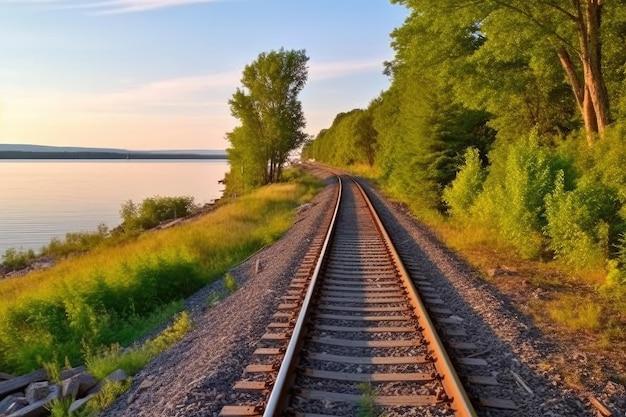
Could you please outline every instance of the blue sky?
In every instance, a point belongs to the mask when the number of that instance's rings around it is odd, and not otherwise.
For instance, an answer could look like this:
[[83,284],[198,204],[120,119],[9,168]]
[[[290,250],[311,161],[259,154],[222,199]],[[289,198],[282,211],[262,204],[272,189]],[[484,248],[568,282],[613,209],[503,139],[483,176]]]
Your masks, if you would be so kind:
[[45,145],[115,147],[134,149],[225,149],[228,145],[223,136],[239,123],[230,114],[227,101],[238,86],[244,66],[254,61],[260,52],[281,49],[305,49],[309,58],[309,80],[301,96],[309,134],[329,126],[337,112],[364,107],[389,85],[389,80],[382,74],[383,62],[394,57],[389,45],[389,33],[403,22],[407,10],[386,0],[0,0],[0,143],[27,143]]

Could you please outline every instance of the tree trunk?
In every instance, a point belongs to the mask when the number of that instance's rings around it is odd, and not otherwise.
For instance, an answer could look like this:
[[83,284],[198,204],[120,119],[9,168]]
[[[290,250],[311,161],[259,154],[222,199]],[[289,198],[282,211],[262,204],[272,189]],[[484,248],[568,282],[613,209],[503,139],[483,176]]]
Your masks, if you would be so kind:
[[559,59],[570,84],[580,113],[584,122],[586,135],[586,139],[588,146],[592,146],[597,132],[598,131],[596,119],[596,113],[591,101],[589,91],[581,81],[579,76],[572,62],[568,53],[564,48],[558,52]]
[[581,5],[581,0],[572,0],[576,13],[574,17],[577,30],[580,50],[578,51],[583,73],[581,83],[567,54],[559,51],[559,57],[574,91],[579,108],[583,117],[588,145],[592,145],[597,134],[602,137],[610,120],[610,112],[608,94],[602,73],[601,56],[602,56],[600,35],[601,21],[602,0],[584,0],[585,6]]
[[598,132],[602,136],[610,120],[609,103],[608,95],[602,72],[601,54],[601,41],[600,36],[601,18],[602,0],[588,0],[586,11],[587,34],[586,38],[587,46],[586,50],[588,58],[583,61],[583,67],[585,79],[585,85],[588,86],[590,96],[595,112]]

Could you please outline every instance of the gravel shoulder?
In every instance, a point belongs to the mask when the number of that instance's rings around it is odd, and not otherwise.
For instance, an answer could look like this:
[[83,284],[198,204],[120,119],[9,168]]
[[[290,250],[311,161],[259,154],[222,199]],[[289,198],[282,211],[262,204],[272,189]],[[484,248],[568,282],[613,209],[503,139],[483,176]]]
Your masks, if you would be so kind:
[[[292,277],[318,229],[324,214],[329,210],[335,191],[334,180],[326,178],[328,184],[311,203],[302,207],[291,229],[275,244],[262,250],[231,271],[240,285],[238,290],[213,307],[207,309],[206,302],[210,294],[222,291],[220,282],[209,285],[187,300],[196,328],[181,341],[151,362],[134,377],[131,389],[100,415],[108,416],[215,416],[232,397],[231,387],[240,377]],[[484,416],[595,416],[595,412],[586,399],[590,393],[623,414],[626,409],[626,393],[621,385],[607,383],[605,387],[592,392],[567,388],[555,371],[559,366],[556,358],[580,360],[576,353],[547,339],[510,301],[494,287],[480,280],[475,272],[437,240],[432,233],[403,210],[402,206],[388,201],[373,191],[371,196],[402,255],[411,259],[410,274],[428,278],[441,293],[441,299],[462,321],[468,340],[480,346],[480,356],[488,365],[467,372],[495,376],[500,384],[497,388],[469,387],[470,395],[477,397],[487,396],[512,399],[518,407],[517,411],[482,411]],[[528,390],[513,377],[514,372],[527,384]]]

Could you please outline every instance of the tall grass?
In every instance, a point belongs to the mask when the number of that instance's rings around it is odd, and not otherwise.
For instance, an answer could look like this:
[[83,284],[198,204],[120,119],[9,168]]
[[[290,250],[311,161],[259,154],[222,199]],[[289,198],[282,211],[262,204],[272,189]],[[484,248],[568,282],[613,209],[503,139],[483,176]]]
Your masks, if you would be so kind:
[[103,346],[130,341],[146,331],[146,323],[153,323],[156,317],[173,313],[172,303],[184,298],[222,274],[260,248],[278,239],[291,225],[297,206],[313,195],[318,183],[309,179],[300,182],[272,185],[221,207],[192,223],[163,231],[143,235],[136,240],[113,247],[102,247],[82,256],[65,260],[48,270],[34,272],[24,277],[0,281],[0,369],[6,372],[23,373],[38,367],[40,362],[67,357],[74,364],[84,362],[86,352],[92,352]]

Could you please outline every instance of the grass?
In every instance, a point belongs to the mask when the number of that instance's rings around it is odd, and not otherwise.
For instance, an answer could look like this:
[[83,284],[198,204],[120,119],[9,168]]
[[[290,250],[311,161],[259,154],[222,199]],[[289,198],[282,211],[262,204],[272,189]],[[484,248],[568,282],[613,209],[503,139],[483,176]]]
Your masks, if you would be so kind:
[[100,247],[86,254],[61,261],[54,268],[33,272],[24,277],[2,280],[0,287],[0,370],[13,373],[25,373],[38,368],[40,363],[66,357],[75,365],[84,362],[87,356],[101,348],[117,344],[125,345],[142,336],[180,309],[179,301],[218,277],[262,247],[275,241],[291,226],[297,207],[312,198],[322,185],[309,177],[298,176],[298,181],[268,186],[220,207],[196,221],[173,228],[143,235],[114,247]]
[[580,296],[570,295],[566,295],[548,303],[547,308],[550,316],[556,323],[574,330],[581,330],[594,331],[600,329],[601,307],[590,302],[581,302]]
[[192,329],[193,325],[187,312],[183,312],[176,316],[172,324],[157,336],[153,339],[149,340],[139,347],[135,347],[128,349],[123,349],[116,344],[92,354],[90,353],[86,360],[87,369],[92,375],[98,379],[103,379],[118,369],[123,369],[127,374],[132,375],[144,367],[147,362],[160,353],[179,340],[188,332]]

